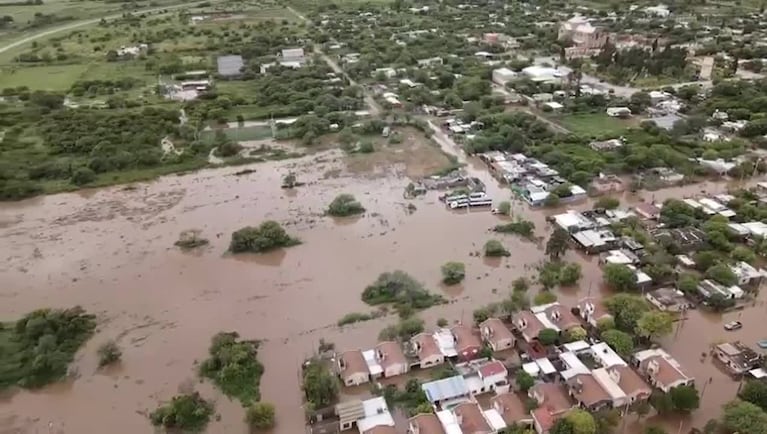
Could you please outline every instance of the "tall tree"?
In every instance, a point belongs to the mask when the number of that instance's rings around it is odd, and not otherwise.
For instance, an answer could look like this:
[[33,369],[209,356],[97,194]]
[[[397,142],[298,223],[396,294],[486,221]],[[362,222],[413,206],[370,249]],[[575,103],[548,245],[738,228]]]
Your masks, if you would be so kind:
[[653,311],[649,312],[644,312],[637,322],[636,331],[638,335],[647,339],[652,340],[668,334],[673,330],[673,317],[669,314],[665,312],[660,312]]
[[550,260],[555,261],[559,259],[568,250],[570,235],[564,228],[557,227],[548,239],[546,246],[545,253],[549,256]]
[[749,402],[740,401],[736,400],[729,403],[725,406],[723,420],[723,424],[729,432],[733,432],[753,434],[767,434],[767,414],[757,406]]

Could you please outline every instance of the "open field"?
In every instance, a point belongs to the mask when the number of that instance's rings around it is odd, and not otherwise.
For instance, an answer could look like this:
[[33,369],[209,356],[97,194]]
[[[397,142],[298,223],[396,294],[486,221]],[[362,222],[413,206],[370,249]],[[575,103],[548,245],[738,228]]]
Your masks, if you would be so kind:
[[635,118],[625,120],[610,117],[603,113],[598,113],[594,114],[585,114],[563,115],[554,120],[575,134],[590,136],[613,135],[620,135],[628,128],[636,126],[638,122]]
[[28,67],[6,66],[0,68],[0,88],[25,86],[32,90],[38,90],[59,91],[68,90],[74,81],[78,80],[87,69],[87,65],[81,64],[74,64],[70,65],[34,66]]

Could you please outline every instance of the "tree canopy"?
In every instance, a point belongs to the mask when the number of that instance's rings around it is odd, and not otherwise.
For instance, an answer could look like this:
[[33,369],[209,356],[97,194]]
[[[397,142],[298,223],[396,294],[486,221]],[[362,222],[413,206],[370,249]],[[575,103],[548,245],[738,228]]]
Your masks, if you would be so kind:
[[211,379],[218,388],[228,396],[236,398],[244,405],[260,400],[260,379],[264,371],[263,365],[257,359],[258,342],[252,341],[240,341],[237,332],[221,332],[213,337],[209,351],[209,358],[202,363],[199,370],[201,376]]
[[239,253],[246,252],[257,253],[266,252],[277,248],[292,246],[301,243],[298,239],[291,237],[282,227],[277,221],[265,221],[257,227],[245,227],[234,232],[231,239],[229,250],[233,253]]

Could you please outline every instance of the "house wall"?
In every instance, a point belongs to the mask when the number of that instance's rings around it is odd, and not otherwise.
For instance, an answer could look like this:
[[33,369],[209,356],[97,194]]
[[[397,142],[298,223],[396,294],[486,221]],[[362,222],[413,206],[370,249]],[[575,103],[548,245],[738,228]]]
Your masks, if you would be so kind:
[[439,365],[444,363],[444,356],[442,355],[437,355],[439,356],[435,356],[423,359],[420,363],[420,367],[423,369]]
[[353,386],[369,382],[369,373],[355,373],[346,377],[343,383],[347,386]]
[[386,368],[384,372],[384,377],[387,378],[396,376],[404,374],[408,372],[409,368],[407,364],[395,364]]
[[514,343],[514,339],[504,339],[502,340],[497,341],[493,342],[489,342],[491,347],[494,351],[500,351],[513,347]]

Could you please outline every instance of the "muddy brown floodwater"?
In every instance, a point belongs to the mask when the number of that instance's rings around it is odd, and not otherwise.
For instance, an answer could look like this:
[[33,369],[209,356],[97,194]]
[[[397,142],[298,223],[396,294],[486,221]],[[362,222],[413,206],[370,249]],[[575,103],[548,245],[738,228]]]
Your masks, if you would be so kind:
[[[180,391],[195,389],[214,400],[221,419],[210,424],[209,433],[246,433],[242,408],[196,377],[196,364],[205,358],[211,336],[220,331],[238,331],[244,338],[265,340],[258,356],[267,370],[262,380],[262,399],[275,403],[278,423],[274,433],[296,434],[304,431],[299,384],[301,362],[312,353],[321,337],[334,342],[339,350],[372,346],[380,329],[397,320],[392,316],[338,329],[334,323],[347,312],[371,310],[360,301],[361,290],[382,272],[400,269],[410,273],[434,291],[441,291],[454,302],[422,313],[430,327],[440,318],[469,321],[474,308],[506,297],[511,280],[522,275],[531,276],[544,255],[540,246],[508,235],[500,237],[513,255],[496,263],[473,256],[492,235],[487,230],[500,221],[488,212],[450,213],[438,201],[436,192],[414,201],[418,211],[409,214],[401,194],[409,180],[400,174],[409,171],[395,165],[388,175],[367,178],[349,175],[340,154],[329,152],[297,160],[254,165],[255,173],[233,176],[242,167],[202,171],[194,174],[168,177],[130,189],[118,187],[44,197],[0,205],[0,282],[0,318],[10,320],[36,308],[80,305],[99,315],[101,321],[96,335],[75,358],[73,379],[36,391],[18,391],[0,398],[0,433],[73,433],[104,432],[130,434],[154,432],[145,415]],[[720,319],[693,312],[666,347],[700,380],[712,378],[694,422],[702,426],[733,395],[738,385],[698,358],[712,341],[724,337]],[[268,218],[280,221],[304,244],[271,254],[233,257],[225,254],[231,232],[245,225],[255,225]],[[595,259],[568,252],[567,259],[582,262],[585,273],[579,289],[563,290],[560,299],[566,303],[588,294],[605,293]],[[328,203],[340,192],[353,193],[369,211],[361,218],[336,220],[320,216]],[[96,347],[107,339],[116,339],[123,349],[123,363],[109,371],[97,371]],[[440,286],[440,264],[457,259],[467,264],[467,278],[461,288],[446,290]],[[199,252],[185,254],[172,246],[181,231],[198,228],[212,243]],[[751,343],[758,338],[754,318],[765,313],[764,304],[742,313],[746,328],[732,335]],[[495,201],[508,200],[510,192],[494,183],[479,162],[471,160],[468,167],[472,174],[485,180]],[[517,202],[514,211],[536,222],[539,237],[546,234],[545,211],[532,211]],[[295,171],[306,186],[291,192],[280,189],[280,179],[289,171]],[[690,190],[666,190],[655,195],[691,194],[701,187]],[[323,174],[341,172],[331,179]]]

